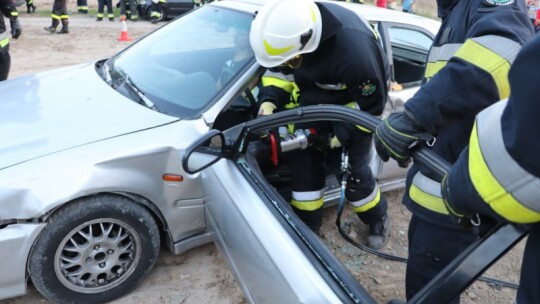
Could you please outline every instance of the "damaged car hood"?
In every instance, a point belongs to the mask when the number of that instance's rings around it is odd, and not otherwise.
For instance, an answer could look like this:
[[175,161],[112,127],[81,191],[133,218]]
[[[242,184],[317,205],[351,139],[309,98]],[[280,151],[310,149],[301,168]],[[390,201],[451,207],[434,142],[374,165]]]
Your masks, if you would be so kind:
[[14,79],[8,82],[0,83],[0,90],[2,94],[0,101],[0,169],[63,150],[110,138],[151,128],[178,120],[178,118],[165,115],[147,108],[122,95],[110,87],[97,75],[93,64],[84,64],[56,70],[49,72],[30,75]]

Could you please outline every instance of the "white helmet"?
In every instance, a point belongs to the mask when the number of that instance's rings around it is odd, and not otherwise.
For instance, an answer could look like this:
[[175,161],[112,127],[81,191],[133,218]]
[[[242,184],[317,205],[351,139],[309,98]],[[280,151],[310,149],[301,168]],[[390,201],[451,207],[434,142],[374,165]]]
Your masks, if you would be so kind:
[[250,42],[258,63],[265,67],[275,67],[282,64],[298,55],[315,51],[319,44],[321,37],[322,28],[321,15],[319,10],[313,0],[271,0],[266,2],[253,21],[250,33]]

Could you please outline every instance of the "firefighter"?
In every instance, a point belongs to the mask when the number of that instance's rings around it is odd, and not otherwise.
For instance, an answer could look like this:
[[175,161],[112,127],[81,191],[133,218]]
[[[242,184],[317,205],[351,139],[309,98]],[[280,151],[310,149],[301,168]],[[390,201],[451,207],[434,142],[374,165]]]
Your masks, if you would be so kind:
[[36,11],[37,7],[33,4],[33,0],[26,0],[27,13],[34,13]]
[[[389,74],[388,65],[378,37],[369,23],[350,11],[334,3],[316,3],[310,0],[273,0],[267,2],[254,19],[250,34],[250,42],[258,63],[279,75],[274,77],[274,84],[264,90],[275,90],[266,96],[276,96],[261,99],[260,111],[261,115],[268,115],[284,107],[283,92],[292,93],[294,85],[288,86],[284,80],[288,79],[297,86],[300,94],[296,98],[300,106],[323,104],[333,104],[346,105],[364,110],[374,115],[381,115],[386,102]],[[313,231],[318,232],[322,222],[323,192],[325,185],[324,148],[344,146],[348,149],[353,178],[349,179],[346,197],[362,221],[369,225],[371,231],[366,244],[375,249],[381,249],[387,242],[390,222],[387,212],[387,204],[371,172],[367,160],[371,145],[372,133],[357,127],[335,124],[328,127],[319,122],[295,125],[296,129],[314,128],[318,130],[331,130],[332,134],[324,131],[316,147],[290,152],[292,181],[292,208]]]
[[130,20],[134,22],[138,21],[138,14],[135,0],[120,0],[120,15],[125,17],[125,18]]
[[5,21],[4,16],[8,18],[10,22],[10,29],[11,35],[13,39],[18,39],[22,32],[21,26],[18,20],[18,13],[13,3],[9,0],[0,0],[0,12],[1,10],[0,19],[0,81],[7,80],[10,69],[11,59],[9,51],[9,38]]
[[[43,28],[49,33],[68,34],[69,32],[68,25],[69,21],[69,17],[67,9],[67,0],[54,0],[53,5],[51,16],[52,20],[51,26]],[[56,32],[56,30],[61,21],[62,27],[60,31]]]
[[[507,77],[508,71],[522,44],[534,35],[527,14],[524,1],[512,0],[438,0],[438,10],[442,23],[429,54],[422,87],[406,104],[403,112],[393,113],[376,128],[375,144],[378,152],[383,160],[393,157],[401,167],[408,167],[410,149],[421,142],[428,142],[436,152],[452,164],[466,145],[473,125],[475,115],[483,109],[501,99],[507,98],[510,92]],[[427,168],[414,164],[408,173],[403,202],[412,213],[408,234],[409,244],[409,255],[406,272],[406,295],[409,300],[416,293],[473,241],[478,235],[454,225],[441,199],[440,182]]]
[[104,11],[106,5],[107,11],[107,17],[110,21],[114,21],[114,13],[112,5],[112,0],[98,0],[98,12],[96,17],[96,21],[102,21],[104,16]]
[[166,2],[166,0],[152,0],[152,3],[150,9],[150,17],[151,23],[155,24],[164,17],[163,15],[164,9],[164,5]]
[[87,0],[77,0],[77,8],[79,13],[84,14],[88,14],[88,7]]
[[517,57],[509,73],[509,80],[512,94],[508,100],[498,102],[481,112],[476,118],[468,146],[460,156],[443,182],[441,191],[448,210],[456,222],[464,223],[477,212],[506,222],[532,224],[524,252],[521,271],[520,285],[518,289],[516,304],[540,303],[540,278],[538,274],[540,263],[538,256],[540,248],[540,142],[536,139],[540,137],[540,130],[537,123],[540,112],[537,88],[529,83],[540,83],[540,75],[538,71],[540,64],[540,36],[536,35],[534,39],[526,44]]

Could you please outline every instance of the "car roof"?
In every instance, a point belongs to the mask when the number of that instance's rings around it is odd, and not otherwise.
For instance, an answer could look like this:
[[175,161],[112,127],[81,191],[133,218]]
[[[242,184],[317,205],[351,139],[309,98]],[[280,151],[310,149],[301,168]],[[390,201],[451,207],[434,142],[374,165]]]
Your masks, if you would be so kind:
[[[372,5],[359,4],[350,2],[323,0],[319,0],[316,2],[328,2],[343,6],[356,12],[371,22],[384,22],[401,23],[413,25],[429,30],[432,34],[436,34],[440,26],[440,21],[421,16],[400,11],[377,7]],[[221,1],[215,1],[208,4],[209,5],[217,5],[242,10],[254,13],[268,0],[225,0]]]

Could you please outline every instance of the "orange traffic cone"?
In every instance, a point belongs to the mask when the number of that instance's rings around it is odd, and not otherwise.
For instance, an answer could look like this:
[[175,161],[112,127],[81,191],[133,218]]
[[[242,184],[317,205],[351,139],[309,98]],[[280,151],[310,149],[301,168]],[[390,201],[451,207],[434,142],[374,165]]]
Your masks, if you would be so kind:
[[121,16],[120,21],[121,19],[121,33],[119,39],[118,37],[118,41],[130,41],[133,40],[129,37],[127,29],[127,25],[125,20],[125,16]]

